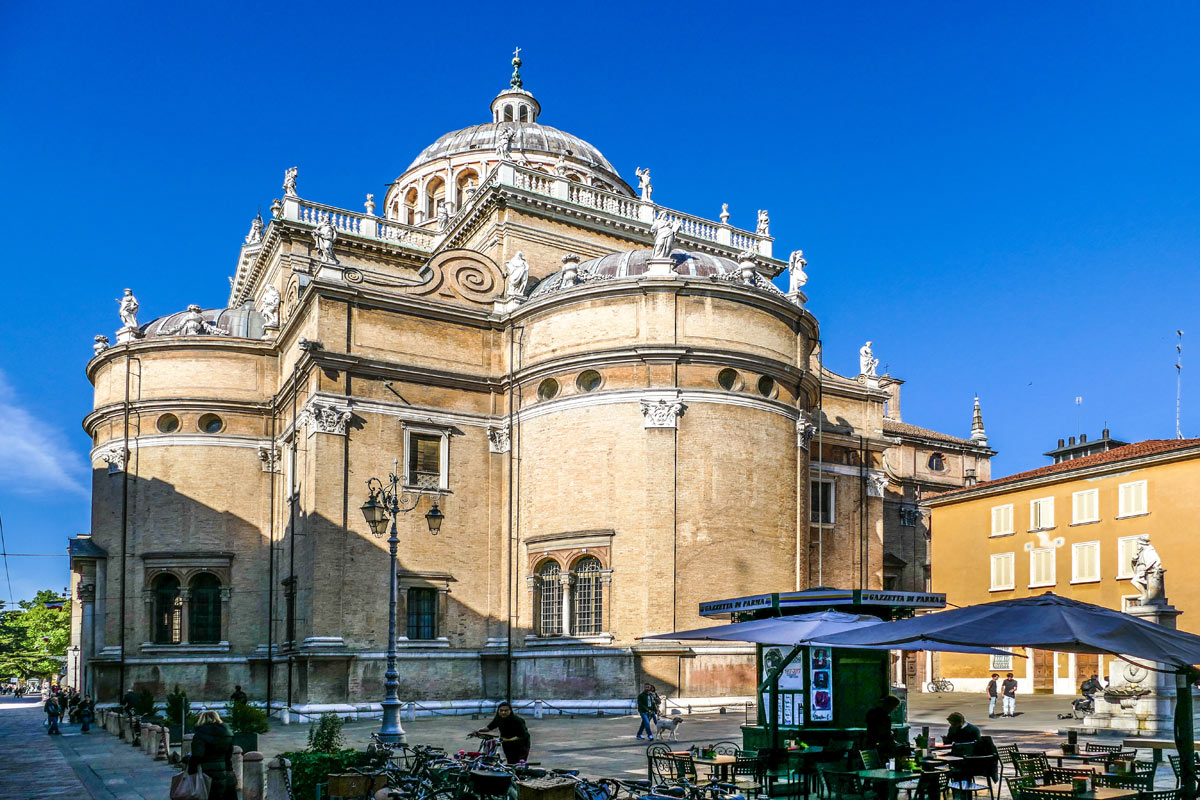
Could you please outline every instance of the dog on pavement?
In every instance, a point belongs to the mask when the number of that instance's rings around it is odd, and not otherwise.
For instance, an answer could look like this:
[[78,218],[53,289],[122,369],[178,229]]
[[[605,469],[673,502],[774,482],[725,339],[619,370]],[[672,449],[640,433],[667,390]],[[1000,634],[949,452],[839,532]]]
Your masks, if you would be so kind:
[[661,740],[668,737],[673,741],[678,741],[677,734],[677,730],[684,719],[680,716],[676,716],[668,718],[658,718],[656,721],[656,737]]

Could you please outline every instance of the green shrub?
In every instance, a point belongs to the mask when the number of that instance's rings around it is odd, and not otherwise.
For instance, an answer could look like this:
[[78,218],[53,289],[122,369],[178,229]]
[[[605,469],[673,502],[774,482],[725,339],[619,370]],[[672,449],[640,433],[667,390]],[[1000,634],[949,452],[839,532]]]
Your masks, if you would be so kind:
[[335,753],[340,751],[342,746],[342,732],[343,722],[335,712],[324,712],[316,724],[310,727],[308,737],[308,750],[317,753]]
[[147,689],[143,689],[138,693],[134,708],[134,714],[140,717],[146,717],[154,715],[155,709],[155,700],[151,691]]
[[184,725],[188,716],[189,705],[186,693],[177,685],[173,691],[168,694],[166,700],[166,718],[169,724],[174,725]]
[[[265,711],[242,701],[235,701],[228,716],[227,721],[234,733],[252,733],[259,734],[269,731],[268,718]],[[311,729],[310,731],[310,745],[311,743]]]
[[[376,759],[368,754],[350,749],[343,749],[330,752],[314,752],[310,750],[282,753],[282,757],[288,759],[292,765],[292,787],[295,800],[315,800],[317,784],[326,783],[329,775],[346,772],[355,767],[379,766]],[[310,730],[310,742],[313,737]]]

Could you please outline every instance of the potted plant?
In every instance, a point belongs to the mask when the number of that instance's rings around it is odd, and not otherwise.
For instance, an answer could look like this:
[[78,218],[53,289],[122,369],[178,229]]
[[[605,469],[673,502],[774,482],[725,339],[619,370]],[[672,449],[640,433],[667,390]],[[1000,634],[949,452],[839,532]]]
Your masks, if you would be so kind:
[[190,707],[186,693],[177,685],[173,691],[166,696],[166,719],[171,744],[182,743],[184,735],[189,728],[194,728],[198,716],[190,712]]
[[269,730],[266,712],[244,701],[235,701],[229,714],[228,721],[234,734],[233,739],[234,745],[241,747],[244,752],[258,751],[258,735]]

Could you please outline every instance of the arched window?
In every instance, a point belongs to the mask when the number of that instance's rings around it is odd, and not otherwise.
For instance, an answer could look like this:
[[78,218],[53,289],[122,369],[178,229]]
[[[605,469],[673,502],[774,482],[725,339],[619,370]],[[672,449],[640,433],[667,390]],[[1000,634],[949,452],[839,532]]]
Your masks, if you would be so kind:
[[504,121],[513,121],[513,106],[510,104],[506,104],[504,107]]
[[536,587],[536,602],[537,631],[539,636],[557,636],[563,634],[562,620],[563,614],[563,586],[561,580],[561,568],[557,562],[551,559],[542,563],[537,570]]
[[464,208],[467,202],[473,194],[473,190],[478,186],[478,175],[472,170],[465,170],[460,173],[456,179],[456,208],[460,209]]
[[587,636],[601,634],[603,627],[603,592],[601,580],[601,563],[595,556],[583,556],[574,563],[572,570],[573,584],[572,610],[573,636]]
[[400,219],[401,222],[411,225],[415,224],[415,219],[418,206],[418,192],[416,187],[411,187],[405,195],[404,202],[405,206],[404,210],[404,214]]
[[940,453],[934,453],[929,457],[928,464],[929,468],[934,471],[944,471],[945,467],[944,456]]
[[426,197],[425,220],[437,219],[437,210],[440,203],[444,202],[446,192],[445,183],[439,178],[434,178],[429,183],[426,192]]
[[221,641],[221,617],[220,580],[210,573],[201,573],[192,579],[190,586],[189,613],[189,643],[206,644],[215,644]]
[[521,104],[519,108],[519,121],[524,122],[528,122],[528,106]]
[[162,574],[155,579],[153,585],[153,623],[152,639],[154,644],[179,644],[182,640],[182,601],[179,579],[169,574]]

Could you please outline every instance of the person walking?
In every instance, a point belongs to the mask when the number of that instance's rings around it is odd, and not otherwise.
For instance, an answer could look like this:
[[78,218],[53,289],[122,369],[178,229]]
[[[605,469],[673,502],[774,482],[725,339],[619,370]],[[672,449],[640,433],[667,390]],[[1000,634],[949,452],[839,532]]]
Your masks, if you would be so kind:
[[94,702],[89,695],[83,697],[78,706],[77,712],[81,726],[81,733],[88,733],[95,716]]
[[1015,697],[1018,685],[1014,677],[1012,672],[1008,672],[1006,678],[1001,685],[1003,717],[1015,717]]
[[243,690],[241,685],[236,685],[235,690],[231,696],[231,701],[235,703],[239,702],[243,703],[247,703],[249,699],[247,693]]
[[991,679],[987,685],[987,694],[989,699],[988,708],[988,714],[989,718],[995,718],[995,708],[998,696],[998,685],[999,675],[993,672]]
[[59,704],[57,699],[53,695],[49,695],[44,704],[44,710],[47,717],[48,731],[48,735],[60,735],[59,724],[59,718],[62,712],[62,708]]
[[187,774],[195,774],[200,770],[212,780],[208,796],[209,800],[237,800],[237,782],[232,763],[233,747],[233,735],[231,729],[223,723],[219,714],[214,711],[205,711],[199,716],[192,741],[192,748],[188,763]]
[[485,727],[475,732],[481,734],[496,729],[508,764],[516,764],[528,760],[531,744],[531,738],[524,719],[515,714],[510,703],[506,701],[497,704],[495,718]]
[[658,712],[657,697],[652,684],[646,683],[643,690],[636,698],[637,708],[641,721],[636,738],[639,740],[643,739],[643,730],[650,741],[654,739],[654,728],[651,723],[656,722]]

